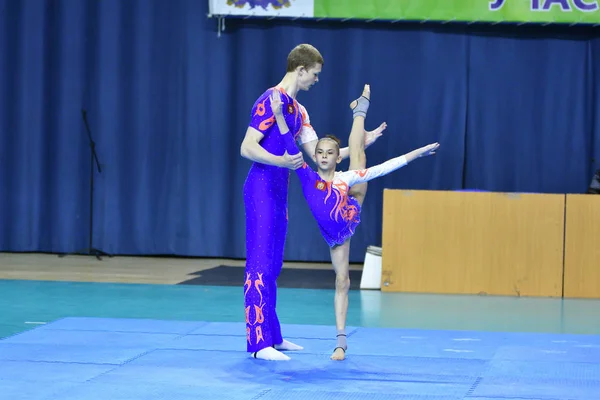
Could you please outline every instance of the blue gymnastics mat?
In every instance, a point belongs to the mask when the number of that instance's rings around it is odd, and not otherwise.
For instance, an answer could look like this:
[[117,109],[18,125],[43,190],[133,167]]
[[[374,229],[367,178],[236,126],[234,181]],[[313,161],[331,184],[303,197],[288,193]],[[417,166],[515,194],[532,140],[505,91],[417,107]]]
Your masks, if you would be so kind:
[[0,341],[0,399],[13,400],[101,400],[169,399],[282,400],[370,399],[375,400],[507,400],[600,400],[600,336],[417,330],[410,329],[348,328],[348,358],[342,362],[331,361],[329,357],[335,344],[335,327],[284,324],[284,337],[305,347],[302,352],[290,352],[291,361],[273,362],[251,359],[245,351],[245,325],[241,323],[186,322],[130,319],[65,318]]

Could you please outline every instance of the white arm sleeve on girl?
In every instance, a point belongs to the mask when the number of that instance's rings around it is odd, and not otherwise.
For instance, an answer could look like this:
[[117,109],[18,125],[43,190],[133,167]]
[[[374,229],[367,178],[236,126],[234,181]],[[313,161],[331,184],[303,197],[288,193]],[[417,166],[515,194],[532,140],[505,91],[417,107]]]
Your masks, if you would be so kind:
[[302,125],[298,139],[300,145],[314,140],[318,140],[318,136],[317,136],[316,132],[310,123],[310,119],[308,113],[305,108],[305,107],[298,103],[302,117]]
[[397,157],[375,166],[361,170],[353,170],[340,173],[338,177],[340,179],[347,183],[349,187],[358,184],[367,182],[371,180],[388,174],[407,165],[406,157],[404,156]]

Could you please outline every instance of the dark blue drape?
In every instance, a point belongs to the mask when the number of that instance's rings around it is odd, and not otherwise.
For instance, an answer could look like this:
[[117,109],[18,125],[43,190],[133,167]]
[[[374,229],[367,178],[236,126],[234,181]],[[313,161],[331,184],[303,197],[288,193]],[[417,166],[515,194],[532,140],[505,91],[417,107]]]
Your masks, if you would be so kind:
[[[366,126],[371,130],[385,120],[389,126],[383,138],[367,151],[370,165],[438,140],[443,146],[436,157],[418,161],[393,174],[370,183],[361,223],[353,242],[351,260],[361,261],[366,246],[381,244],[383,188],[448,190],[469,189],[540,192],[584,192],[591,179],[594,159],[600,161],[600,40],[591,38],[596,30],[576,30],[560,37],[542,28],[523,38],[500,31],[481,33],[465,27],[427,27],[419,25],[227,20],[224,35],[217,37],[215,20],[206,20],[207,2],[194,0],[54,0],[0,0],[0,251],[70,252],[87,247],[89,234],[89,146],[81,111],[85,109],[103,171],[95,175],[93,247],[115,254],[160,254],[245,258],[242,188],[250,163],[239,156],[239,148],[255,98],[283,77],[287,52],[301,41],[314,44],[326,57],[320,84],[300,96],[320,137],[331,132],[346,142],[352,119],[347,105],[368,81],[374,94]],[[286,255],[287,260],[326,261],[330,256],[304,201],[297,180],[292,176],[290,192],[290,221]]]
[[592,107],[592,117],[591,119],[592,131],[591,135],[592,145],[588,152],[592,158],[593,170],[589,172],[592,176],[594,171],[600,169],[600,38],[590,41],[588,57],[590,61],[588,65],[590,73],[592,76],[592,85],[590,89],[592,93]]
[[592,76],[589,41],[548,39],[498,38],[474,36],[470,38],[467,132],[465,182],[466,187],[497,191],[576,193],[585,192],[589,184],[590,152],[592,141]]

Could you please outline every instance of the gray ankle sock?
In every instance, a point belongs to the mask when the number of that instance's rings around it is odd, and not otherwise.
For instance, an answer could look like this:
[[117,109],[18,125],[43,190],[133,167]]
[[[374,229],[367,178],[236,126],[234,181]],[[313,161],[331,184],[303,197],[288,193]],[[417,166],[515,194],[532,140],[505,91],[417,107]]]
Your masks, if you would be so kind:
[[367,98],[361,95],[356,101],[358,101],[357,102],[356,106],[352,109],[353,113],[353,118],[357,116],[362,116],[366,118],[366,117],[370,102]]
[[345,330],[338,330],[337,335],[337,341],[336,348],[339,347],[345,350],[347,349],[347,339],[346,335]]

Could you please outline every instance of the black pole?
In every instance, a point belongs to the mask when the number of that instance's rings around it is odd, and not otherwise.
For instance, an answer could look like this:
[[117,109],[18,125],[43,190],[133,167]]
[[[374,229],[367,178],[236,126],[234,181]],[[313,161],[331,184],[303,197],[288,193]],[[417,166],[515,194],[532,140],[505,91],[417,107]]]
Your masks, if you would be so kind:
[[[99,173],[102,172],[95,147],[95,143],[92,136],[87,119],[87,113],[85,109],[81,110],[83,120],[90,145],[90,186],[89,209],[89,238],[88,236],[89,243],[87,249],[80,250],[70,254],[79,254],[94,255],[98,260],[102,260],[101,256],[107,256],[111,257],[113,256],[93,247],[93,214],[94,184],[94,159]],[[59,257],[63,257],[68,254],[60,254]]]

